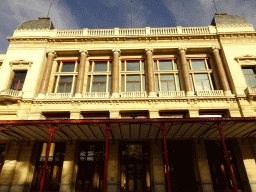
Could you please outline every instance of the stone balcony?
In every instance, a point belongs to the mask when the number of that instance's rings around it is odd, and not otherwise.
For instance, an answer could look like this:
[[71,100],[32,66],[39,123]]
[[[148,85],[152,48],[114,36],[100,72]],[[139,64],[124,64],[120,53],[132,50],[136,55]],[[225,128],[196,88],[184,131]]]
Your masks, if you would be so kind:
[[130,98],[147,97],[147,93],[145,92],[121,92],[121,97],[124,98],[128,98],[126,97]]
[[109,98],[109,92],[93,92],[89,93],[85,93],[83,94],[83,98]]
[[185,91],[159,91],[159,97],[185,97]]
[[246,90],[247,95],[249,96],[256,97],[256,87],[247,87]]
[[10,89],[7,89],[0,92],[0,100],[12,100],[14,101],[22,99],[23,93],[22,91],[18,91]]

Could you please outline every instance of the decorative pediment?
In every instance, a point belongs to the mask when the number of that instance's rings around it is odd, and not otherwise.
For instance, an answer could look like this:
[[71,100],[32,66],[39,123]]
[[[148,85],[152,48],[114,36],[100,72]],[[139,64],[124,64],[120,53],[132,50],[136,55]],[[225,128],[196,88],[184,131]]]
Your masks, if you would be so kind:
[[24,60],[14,60],[16,61],[12,61],[9,63],[12,68],[17,69],[28,69],[26,70],[30,69],[30,68],[33,63],[32,61]]
[[235,57],[235,60],[241,65],[256,65],[256,57],[255,55],[251,55],[247,54],[249,55],[244,55],[239,57]]

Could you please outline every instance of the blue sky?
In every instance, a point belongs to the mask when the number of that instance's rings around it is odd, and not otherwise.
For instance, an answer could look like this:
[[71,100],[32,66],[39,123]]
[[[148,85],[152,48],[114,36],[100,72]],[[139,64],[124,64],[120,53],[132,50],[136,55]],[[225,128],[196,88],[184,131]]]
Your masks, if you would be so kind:
[[[113,28],[117,27],[122,28],[131,28],[131,0],[1,0],[0,11],[0,54],[5,54],[9,44],[6,38],[8,36],[12,36],[15,29],[23,22],[29,20],[37,20],[38,18],[47,16],[48,11],[51,1],[52,3],[51,10],[49,15],[56,29],[64,30],[67,29],[80,29],[87,28],[91,29],[100,28]],[[212,0],[133,0],[132,6],[133,12],[133,27],[136,28],[152,27],[201,26],[209,26],[215,13],[215,9]],[[225,12],[231,15],[238,15],[242,16],[255,26],[256,24],[256,1],[250,0],[215,0],[215,3],[219,12]]]

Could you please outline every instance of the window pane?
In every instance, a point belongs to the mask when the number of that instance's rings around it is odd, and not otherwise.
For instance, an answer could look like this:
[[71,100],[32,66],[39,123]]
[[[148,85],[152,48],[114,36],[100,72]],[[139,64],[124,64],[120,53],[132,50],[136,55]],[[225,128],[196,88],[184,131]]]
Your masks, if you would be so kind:
[[24,83],[24,81],[21,81],[19,82],[18,91],[21,91],[23,87]]
[[77,71],[78,73],[79,69],[80,64],[78,62],[77,67]]
[[122,71],[125,71],[125,62],[123,60],[122,65]]
[[71,90],[72,84],[66,84],[65,94],[66,93],[71,93]]
[[174,82],[170,82],[168,83],[169,85],[169,91],[177,91],[175,90],[175,86]]
[[13,81],[11,88],[11,89],[16,90],[17,90],[18,86],[18,81]]
[[99,62],[95,62],[95,67],[94,71],[106,71],[107,69],[107,63],[105,62],[106,63]]
[[66,76],[62,76],[60,79],[60,83],[67,82],[72,82],[73,78],[74,77]]
[[140,76],[127,76],[127,81],[140,81]]
[[252,86],[256,86],[256,77],[255,76],[251,76],[252,81],[254,85]]
[[205,67],[204,60],[193,60],[191,61],[192,63],[193,70],[205,70],[206,68]]
[[161,75],[161,80],[174,80],[174,79],[173,75]]
[[124,77],[126,76],[122,76],[122,87],[121,88],[123,89],[121,89],[123,93],[125,90],[125,81]]
[[26,72],[15,72],[14,80],[15,79],[25,79],[26,75]]
[[156,85],[156,90],[158,93],[159,89],[158,80],[158,75],[155,75]]
[[111,76],[109,76],[109,93],[111,93]]
[[139,71],[139,61],[128,61],[127,64],[127,71]]
[[90,62],[90,67],[89,72],[92,72],[92,62]]
[[91,76],[89,76],[87,82],[88,80],[87,85],[87,92],[90,92],[90,82]]
[[60,84],[59,86],[58,93],[63,93],[64,92],[64,88],[65,84]]
[[196,74],[194,75],[195,79],[196,80],[208,80],[208,75],[206,74]]
[[248,87],[253,87],[253,85],[252,84],[249,76],[245,76],[245,79]]
[[106,82],[106,76],[94,76],[94,77],[93,80],[94,78],[93,82]]
[[142,65],[142,71],[144,71],[144,61],[141,61]]
[[62,73],[63,72],[74,72],[75,63],[63,63]]
[[159,61],[160,69],[161,70],[172,70],[172,61]]
[[136,92],[140,92],[140,83],[134,83],[134,91]]
[[191,70],[190,68],[189,61],[188,59],[187,61],[188,69]]
[[154,64],[155,70],[159,70],[157,68],[157,62],[156,64],[157,61],[155,59]]
[[241,70],[244,72],[242,73],[247,74],[254,74],[254,70],[251,68],[246,68]]
[[177,91],[180,91],[180,86],[179,79],[179,75],[176,75],[177,83]]
[[133,92],[133,84],[131,83],[127,83],[127,92]]
[[211,90],[209,81],[203,81],[204,90],[209,91],[207,90]]
[[196,85],[197,91],[203,91],[202,82],[200,81],[196,81]]
[[92,92],[98,92],[98,86],[100,85],[96,84],[93,84],[92,87]]
[[100,84],[100,88],[99,92],[106,92],[106,84]]
[[162,90],[160,91],[168,91],[167,84],[167,82],[161,82],[161,86]]
[[145,75],[142,75],[142,86],[144,92],[145,90]]

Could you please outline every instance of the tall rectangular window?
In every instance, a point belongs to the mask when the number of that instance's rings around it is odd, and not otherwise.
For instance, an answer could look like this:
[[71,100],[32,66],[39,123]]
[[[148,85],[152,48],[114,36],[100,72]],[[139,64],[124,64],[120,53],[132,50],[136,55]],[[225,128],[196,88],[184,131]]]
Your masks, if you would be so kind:
[[14,77],[12,81],[11,89],[18,91],[21,91],[23,87],[27,72],[28,71],[15,71],[14,73]]
[[248,68],[243,68],[242,70],[244,74],[246,82],[248,87],[252,87],[256,86],[256,76],[254,67],[246,67]]
[[208,58],[196,59],[191,58],[187,60],[188,62],[190,76],[194,91],[208,91],[213,90],[215,89],[214,84],[212,78],[212,70],[210,67]]
[[121,91],[124,92],[144,92],[145,90],[145,77],[144,72],[145,74],[144,67],[144,59],[133,59],[135,60],[127,59],[123,59],[122,62],[122,63],[121,82],[122,80],[121,88],[122,86]]
[[160,91],[164,92],[167,91],[180,91],[179,75],[178,73],[177,64],[175,59],[171,59],[163,58],[161,59],[154,59],[155,76],[156,84],[156,88],[157,92]]
[[54,73],[55,79],[55,81],[53,91],[55,93],[74,93],[75,86],[78,73],[79,65],[79,61],[59,61],[58,64],[56,72]]
[[111,79],[112,61],[110,60],[92,60],[94,61],[90,61],[90,65],[88,74],[87,85],[87,92],[91,93],[96,92],[110,92],[111,90]]

